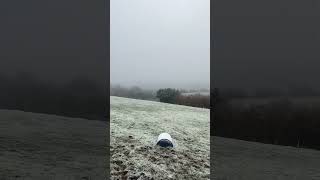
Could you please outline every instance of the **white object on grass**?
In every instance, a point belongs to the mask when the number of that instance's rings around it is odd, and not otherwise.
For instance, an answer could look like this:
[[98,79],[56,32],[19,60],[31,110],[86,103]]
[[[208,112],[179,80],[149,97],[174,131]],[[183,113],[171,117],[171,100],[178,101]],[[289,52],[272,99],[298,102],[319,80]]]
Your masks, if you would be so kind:
[[168,140],[172,143],[172,139],[170,135],[167,133],[162,133],[158,136],[157,143],[161,140],[163,139],[167,139]]
[[[163,140],[164,141],[169,141],[172,145],[172,147],[177,147],[177,145],[174,139],[172,139],[172,137],[167,133],[162,133],[158,136],[157,140],[154,141],[154,144],[157,145],[163,144]],[[162,142],[159,143],[159,141],[162,141]]]

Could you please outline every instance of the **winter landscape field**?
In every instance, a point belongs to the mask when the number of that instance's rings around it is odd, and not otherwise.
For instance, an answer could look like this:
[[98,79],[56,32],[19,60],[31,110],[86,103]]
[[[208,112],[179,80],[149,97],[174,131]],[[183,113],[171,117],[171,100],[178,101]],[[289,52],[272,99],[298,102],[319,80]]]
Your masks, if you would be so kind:
[[107,123],[102,121],[74,118],[52,115],[11,110],[0,110],[0,180],[41,180],[45,179],[52,180],[56,179],[63,180],[84,180],[92,179],[103,180],[106,176],[106,171],[109,167],[108,161],[106,140],[108,132],[107,129]]
[[214,180],[320,180],[320,151],[315,150],[298,148],[286,146],[272,145],[226,138],[219,137],[211,137],[211,141],[213,149],[211,150],[212,166],[211,173]]
[[[141,180],[154,179],[210,179],[210,111],[206,109],[148,101],[131,99],[111,96],[110,101],[111,108],[110,115],[110,129],[111,133],[110,137],[111,169],[111,179],[137,179]],[[155,146],[154,142],[159,134],[165,132],[170,134],[178,146],[172,149],[159,147]]]

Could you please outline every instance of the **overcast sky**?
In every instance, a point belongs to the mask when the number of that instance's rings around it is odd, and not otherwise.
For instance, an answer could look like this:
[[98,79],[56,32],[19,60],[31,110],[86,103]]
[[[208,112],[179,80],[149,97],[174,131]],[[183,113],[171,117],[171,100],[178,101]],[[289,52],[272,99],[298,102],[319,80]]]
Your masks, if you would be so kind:
[[110,66],[111,83],[129,86],[136,85],[147,87],[159,87],[163,86],[182,87],[209,87],[210,79],[210,0],[111,0],[110,13],[110,59]]
[[215,50],[213,54],[214,63],[212,68],[214,87],[230,87],[253,88],[267,87],[276,88],[285,88],[288,86],[294,86],[320,88],[319,80],[320,74],[319,68],[320,66],[320,5],[318,1],[278,0],[259,1],[253,0],[224,0],[215,2],[213,11],[214,13],[213,19],[215,46]]
[[100,83],[104,84],[108,75],[108,56],[105,52],[108,47],[106,19],[106,10],[104,6],[105,2],[101,1],[75,0],[43,0],[35,2],[33,1],[19,1],[18,6],[16,1],[6,0],[0,0],[0,74],[15,74],[21,71],[30,73],[46,81],[51,80],[58,82],[64,82],[79,76],[84,76]]

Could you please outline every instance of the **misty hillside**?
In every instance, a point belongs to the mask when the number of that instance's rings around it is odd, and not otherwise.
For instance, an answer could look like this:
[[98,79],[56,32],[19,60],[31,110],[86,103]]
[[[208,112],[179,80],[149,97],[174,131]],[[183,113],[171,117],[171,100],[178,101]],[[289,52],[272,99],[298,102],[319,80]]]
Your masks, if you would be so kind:
[[[209,140],[210,136],[210,111],[206,109],[156,102],[152,101],[138,100],[111,96],[110,99],[111,110],[110,114],[111,146],[111,171],[112,179],[133,178],[148,179],[152,178],[175,179],[209,179],[210,165],[210,144]],[[177,146],[173,149],[167,149],[154,146],[154,142],[159,134],[165,132],[169,133],[176,142]]]
[[76,179],[93,179],[102,180],[105,176],[105,169],[109,167],[105,162],[107,153],[106,149],[107,123],[102,121],[89,120],[78,118],[74,118],[52,115],[11,110],[0,110],[0,167],[0,179],[34,180],[41,179],[59,179],[63,180]]

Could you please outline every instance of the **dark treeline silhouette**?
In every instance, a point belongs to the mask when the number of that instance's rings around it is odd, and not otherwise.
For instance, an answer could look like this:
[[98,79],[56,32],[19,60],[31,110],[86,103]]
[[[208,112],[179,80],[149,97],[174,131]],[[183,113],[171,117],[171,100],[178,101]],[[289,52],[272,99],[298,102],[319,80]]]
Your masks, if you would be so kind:
[[320,92],[307,86],[295,86],[291,85],[286,88],[258,88],[252,89],[232,88],[219,88],[219,92],[221,97],[230,98],[239,98],[258,97],[264,98],[269,97],[295,97],[316,96],[320,96]]
[[205,108],[210,109],[210,96],[206,95],[196,94],[192,95],[179,95],[176,100],[176,104],[189,106],[196,107]]
[[10,76],[0,75],[0,108],[5,109],[20,110],[30,112],[53,114],[72,117],[77,117],[90,119],[105,120],[107,91],[107,87],[102,87],[95,82],[85,77],[78,77],[69,82],[60,84],[51,82],[42,81],[29,73],[22,72],[17,74],[16,76]]
[[147,100],[158,101],[158,99],[156,97],[155,91],[151,90],[145,90],[137,86],[134,86],[129,88],[123,87],[119,85],[111,85],[110,88],[110,95],[112,96],[116,96],[129,98]]
[[184,95],[180,92],[188,92],[185,90],[181,90],[169,88],[164,88],[166,89],[159,89],[157,92],[157,98],[159,98],[160,102],[183,105],[188,106],[204,108],[210,108],[210,96],[208,95],[202,95],[199,93],[192,94],[188,95]]
[[158,100],[161,102],[167,103],[176,104],[177,100],[177,97],[181,94],[179,90],[171,88],[167,88],[163,89],[159,89],[156,94],[156,97],[160,99]]
[[[240,139],[250,141],[255,141],[270,144],[287,145],[297,147],[320,149],[320,142],[318,138],[320,137],[320,103],[315,103],[311,106],[308,106],[309,102],[307,101],[299,105],[293,103],[293,100],[288,97],[279,97],[265,103],[257,104],[251,104],[248,106],[236,106],[232,104],[233,98],[220,95],[223,94],[221,89],[213,89],[211,93],[212,97],[213,113],[213,122],[211,123],[212,135]],[[270,97],[271,95],[265,93],[264,96]],[[298,94],[302,96],[302,93],[296,93]],[[308,96],[305,93],[304,96]]]
[[156,101],[167,103],[183,105],[197,107],[206,108],[210,108],[210,96],[208,95],[195,94],[189,95],[182,95],[182,93],[190,92],[190,89],[189,91],[184,89],[176,89],[168,88],[160,89],[156,91],[152,90],[146,90],[139,87],[135,86],[128,88],[118,85],[111,85],[110,90],[110,95],[113,96],[123,97],[137,99]]
[[210,109],[210,96],[208,95],[202,95],[199,93],[192,94],[186,95],[184,95],[180,92],[188,92],[185,90],[181,90],[169,88],[164,88],[166,89],[159,89],[157,92],[157,98],[159,98],[160,102],[183,105],[188,106],[204,108]]

